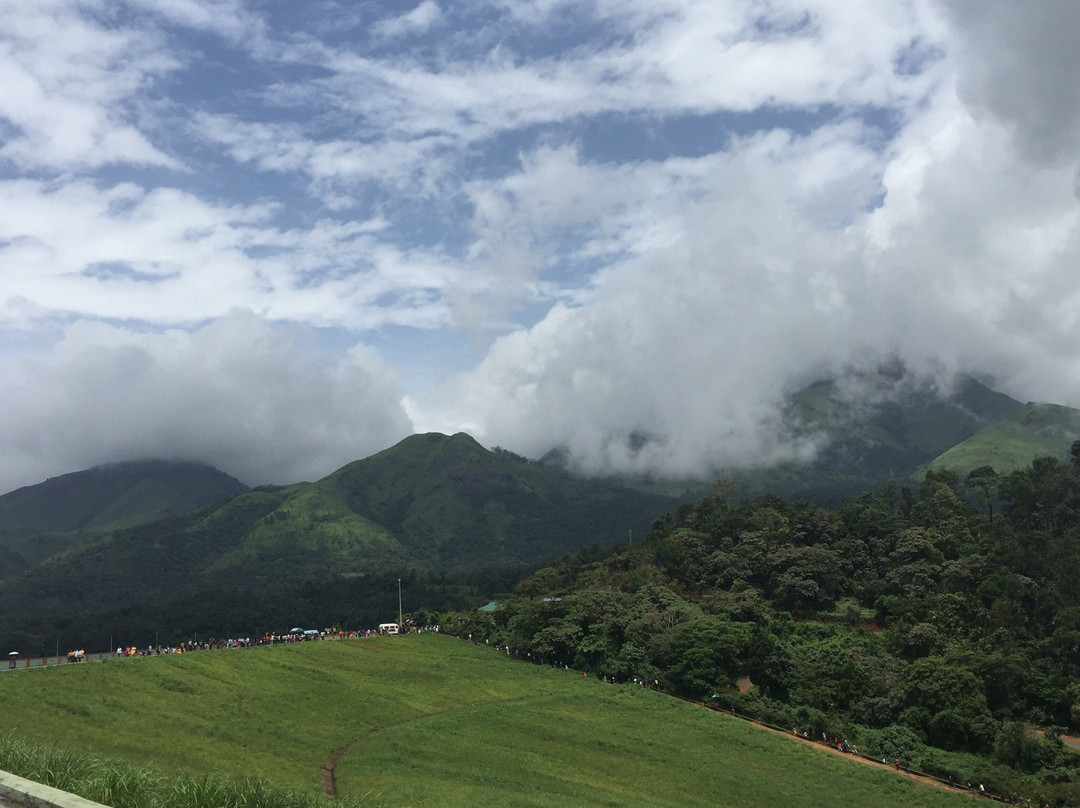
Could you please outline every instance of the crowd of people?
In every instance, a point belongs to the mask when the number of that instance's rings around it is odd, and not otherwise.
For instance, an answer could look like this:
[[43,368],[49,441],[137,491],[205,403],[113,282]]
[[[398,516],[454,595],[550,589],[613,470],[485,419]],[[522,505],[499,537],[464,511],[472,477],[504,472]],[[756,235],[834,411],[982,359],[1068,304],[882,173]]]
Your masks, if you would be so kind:
[[241,648],[280,644],[317,641],[328,639],[341,639],[371,636],[373,632],[339,631],[325,629],[321,631],[296,631],[279,634],[269,634],[253,637],[248,636],[233,638],[210,638],[203,640],[189,640],[175,645],[119,646],[115,649],[115,658],[122,658],[190,653],[200,651]]
[[[286,633],[269,633],[253,637],[249,636],[219,639],[191,640],[174,645],[118,646],[115,650],[115,658],[121,658],[189,653],[197,651],[238,648],[339,639],[355,639],[386,635],[387,629],[348,630],[331,628],[316,630],[296,628]],[[402,632],[439,632],[439,625],[416,627],[406,624],[401,627]],[[85,651],[68,652],[67,660],[71,662],[85,660]]]

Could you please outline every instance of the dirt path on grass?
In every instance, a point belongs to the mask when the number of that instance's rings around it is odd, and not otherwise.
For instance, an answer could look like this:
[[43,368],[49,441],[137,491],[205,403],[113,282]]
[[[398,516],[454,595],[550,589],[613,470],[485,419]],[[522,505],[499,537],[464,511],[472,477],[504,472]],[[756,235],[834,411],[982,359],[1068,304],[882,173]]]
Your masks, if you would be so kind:
[[[341,758],[370,739],[386,731],[417,721],[425,720],[448,712],[448,710],[438,710],[419,716],[372,729],[363,735],[350,741],[333,752],[320,766],[320,784],[324,795],[331,799],[337,799],[337,790],[335,772],[336,767]],[[498,699],[488,702],[482,706],[531,700],[530,696],[507,699]]]
[[323,762],[320,768],[320,784],[324,795],[331,799],[337,799],[337,790],[335,772],[336,766],[342,757],[369,739],[389,730],[414,721],[422,720],[441,713],[443,711],[439,711],[372,729],[363,735],[347,743],[336,750]]
[[[884,764],[878,760],[849,752],[845,753],[830,745],[789,732],[770,727],[745,718],[739,718],[755,728],[800,743],[808,745],[845,760],[894,772],[897,775],[930,787],[943,791],[979,797],[979,793],[962,787],[952,786],[934,777],[897,768],[892,764]],[[442,710],[372,729],[335,750],[320,766],[320,785],[325,796],[332,800],[338,798],[335,771],[338,763],[344,756],[368,740],[384,732],[409,723],[427,719],[448,711]],[[1066,745],[1080,749],[1080,739],[1062,735],[1062,740]],[[706,709],[725,715],[699,702],[693,702]],[[525,699],[505,699],[510,703]]]
[[[747,719],[740,719],[755,728],[800,743],[813,747],[832,755],[840,757],[848,761],[892,771],[897,775],[943,791],[964,794],[974,797],[979,795],[975,792],[970,792],[964,788],[952,787],[935,778],[912,772],[907,772],[873,759],[851,753],[844,753],[830,746],[810,739],[762,725]],[[440,711],[380,727],[375,728],[335,750],[323,763],[320,768],[320,782],[323,793],[330,800],[337,799],[335,768],[341,758],[368,740],[384,732],[414,721],[423,720],[439,714],[444,711]],[[1079,746],[1080,739],[1069,738]]]
[[319,778],[322,791],[328,799],[337,799],[337,793],[335,771],[336,765],[343,756],[360,744],[387,728],[379,728],[370,731],[366,734],[344,745],[331,754],[321,765]]
[[961,787],[953,787],[933,777],[913,772],[907,772],[902,769],[896,769],[893,764],[884,764],[877,760],[860,755],[842,752],[831,746],[792,733],[786,732],[762,725],[750,720],[745,721],[757,729],[777,735],[799,743],[805,744],[846,760],[890,771],[897,775],[943,791],[977,797],[977,792],[973,792]]

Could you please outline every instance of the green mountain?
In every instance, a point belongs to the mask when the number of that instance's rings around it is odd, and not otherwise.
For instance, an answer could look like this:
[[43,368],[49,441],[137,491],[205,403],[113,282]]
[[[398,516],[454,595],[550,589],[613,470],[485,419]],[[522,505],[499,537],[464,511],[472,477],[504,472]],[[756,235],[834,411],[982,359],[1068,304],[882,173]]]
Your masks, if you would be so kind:
[[420,560],[418,566],[449,570],[474,567],[530,563],[595,543],[609,545],[626,539],[630,530],[638,530],[640,536],[661,511],[670,509],[675,501],[670,497],[633,491],[616,483],[575,478],[550,470],[504,450],[490,452],[470,437],[461,433],[448,438],[439,434],[414,435],[393,448],[347,466],[328,477],[322,484],[331,485],[350,509],[390,529],[411,558]]
[[42,483],[18,489],[0,497],[0,575],[36,563],[73,544],[84,543],[96,534],[150,522],[188,512],[232,497],[248,489],[233,477],[204,464],[158,460],[145,460],[109,464],[52,478]]
[[943,392],[930,385],[914,383],[902,370],[890,369],[877,373],[815,383],[793,395],[785,411],[785,421],[793,440],[812,441],[820,447],[812,462],[788,463],[764,469],[736,469],[728,472],[745,494],[775,493],[787,499],[805,498],[820,503],[836,502],[865,490],[875,490],[888,480],[905,480],[946,451],[1019,411],[1023,404],[971,378],[963,379],[954,390]]
[[463,432],[450,437],[435,433],[410,436],[390,449],[348,465],[314,483],[253,491],[210,513],[187,530],[191,535],[226,537],[229,544],[201,565],[209,580],[222,574],[264,577],[272,567],[275,580],[301,581],[325,576],[321,569],[329,565],[338,576],[407,569],[446,572],[532,564],[595,543],[609,545],[626,538],[631,529],[642,534],[658,514],[673,507],[673,499],[633,491],[617,484],[578,479],[552,471],[506,451],[489,451]]
[[400,575],[410,570],[438,573],[531,565],[592,544],[612,544],[627,538],[630,529],[642,537],[658,514],[673,509],[674,500],[608,483],[580,480],[549,470],[506,451],[489,452],[466,434],[411,436],[390,449],[349,465],[316,482],[253,489],[220,504],[189,514],[121,530],[106,531],[83,544],[72,546],[19,573],[0,580],[0,613],[11,620],[81,610],[94,613],[171,601],[209,590],[268,591],[359,576]]
[[962,477],[974,469],[984,466],[991,466],[1001,475],[1027,466],[1037,457],[1047,456],[1065,459],[1072,442],[1080,438],[1080,410],[1059,405],[1029,403],[1019,408],[1000,421],[984,428],[936,457],[920,470],[952,470]]
[[[692,498],[695,482],[583,480],[565,471],[565,452],[533,462],[502,449],[488,451],[467,435],[415,435],[376,455],[350,464],[316,482],[257,488],[187,513],[190,508],[243,486],[210,468],[163,464],[122,464],[69,475],[0,497],[0,634],[33,619],[46,632],[75,611],[85,625],[89,615],[131,615],[153,604],[157,614],[197,614],[204,604],[231,604],[237,614],[265,610],[240,596],[244,591],[301,609],[328,602],[331,585],[337,580],[335,602],[373,600],[367,593],[400,576],[416,574],[429,585],[443,586],[445,575],[502,575],[593,544],[609,545],[645,535],[658,517]],[[742,496],[773,495],[831,505],[892,480],[908,483],[927,468],[968,469],[991,464],[1004,473],[1040,455],[1064,455],[1080,427],[1080,412],[1050,405],[1023,405],[970,378],[947,393],[912,383],[903,373],[887,373],[814,384],[793,396],[787,412],[790,435],[822,446],[813,462],[716,473],[734,478]]]

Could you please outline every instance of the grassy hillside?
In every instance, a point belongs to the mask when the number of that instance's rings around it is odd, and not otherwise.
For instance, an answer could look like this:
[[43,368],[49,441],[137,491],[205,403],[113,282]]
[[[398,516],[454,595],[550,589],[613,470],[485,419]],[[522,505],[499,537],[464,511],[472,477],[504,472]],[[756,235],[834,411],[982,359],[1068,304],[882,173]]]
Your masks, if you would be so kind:
[[603,684],[568,671],[513,662],[492,649],[431,635],[198,653],[0,675],[6,725],[15,736],[184,775],[219,771],[236,776],[257,775],[312,794],[320,790],[319,767],[333,751],[354,744],[336,767],[339,793],[373,806],[685,806],[718,805],[786,808],[797,802],[898,807],[966,805],[965,797],[919,786],[883,768],[858,765],[651,691]]
[[320,576],[311,574],[313,566],[342,575],[385,570],[390,567],[407,568],[406,557],[399,541],[390,531],[355,512],[333,492],[332,486],[316,483],[250,493],[211,512],[188,530],[189,535],[229,537],[206,556],[200,568],[204,578],[215,582],[236,575],[263,584],[288,582],[294,583]]
[[974,469],[984,466],[991,466],[1001,475],[1029,465],[1035,458],[1045,456],[1066,458],[1072,442],[1080,437],[1080,410],[1058,405],[1028,403],[999,422],[980,430],[966,440],[954,446],[934,459],[922,470],[952,470],[963,476]]

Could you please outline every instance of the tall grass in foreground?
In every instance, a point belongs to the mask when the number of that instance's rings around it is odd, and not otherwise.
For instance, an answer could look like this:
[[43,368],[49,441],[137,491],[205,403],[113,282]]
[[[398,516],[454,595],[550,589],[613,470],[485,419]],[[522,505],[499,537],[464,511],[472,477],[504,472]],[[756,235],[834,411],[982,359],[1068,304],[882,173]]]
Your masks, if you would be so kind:
[[[33,744],[9,735],[0,736],[0,770],[72,793],[114,808],[317,808],[326,808],[325,797],[283,788],[255,777],[233,779],[212,775],[194,777],[182,775],[165,775],[150,768],[97,759],[90,756]],[[346,799],[335,803],[343,808],[362,805],[366,808],[374,808],[374,803]]]

